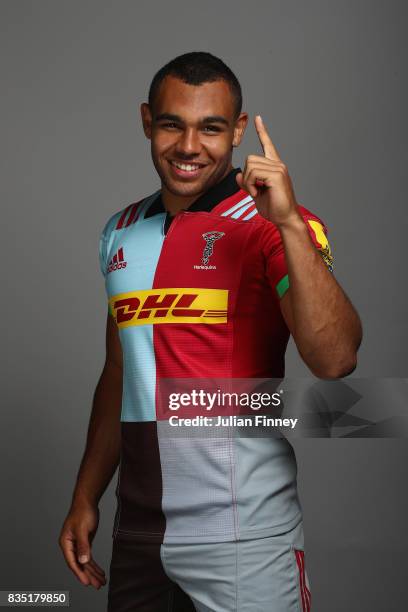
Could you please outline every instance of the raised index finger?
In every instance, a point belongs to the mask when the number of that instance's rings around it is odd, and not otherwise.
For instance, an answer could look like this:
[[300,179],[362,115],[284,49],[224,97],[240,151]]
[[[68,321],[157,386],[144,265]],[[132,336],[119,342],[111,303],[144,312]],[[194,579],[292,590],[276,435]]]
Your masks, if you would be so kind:
[[262,119],[260,115],[255,116],[255,126],[266,158],[273,159],[281,161],[278,153],[267,131]]

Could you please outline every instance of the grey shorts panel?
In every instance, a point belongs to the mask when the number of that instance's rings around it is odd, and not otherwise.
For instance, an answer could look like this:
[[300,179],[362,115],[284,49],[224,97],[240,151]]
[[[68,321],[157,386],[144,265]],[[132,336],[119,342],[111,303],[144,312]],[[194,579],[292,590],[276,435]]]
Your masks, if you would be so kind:
[[161,544],[161,557],[165,573],[189,595],[198,612],[310,612],[310,596],[309,585],[304,562],[304,549],[303,526],[301,521],[296,527],[286,533],[275,536],[235,542],[192,544]]

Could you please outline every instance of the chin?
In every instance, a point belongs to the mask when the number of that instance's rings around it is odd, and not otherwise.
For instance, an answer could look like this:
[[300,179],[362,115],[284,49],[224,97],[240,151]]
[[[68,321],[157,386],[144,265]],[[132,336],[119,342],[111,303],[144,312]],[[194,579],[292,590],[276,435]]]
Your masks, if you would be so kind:
[[172,180],[167,180],[166,176],[163,181],[166,187],[173,195],[180,196],[192,196],[200,194],[206,187],[201,182],[193,183],[184,183]]

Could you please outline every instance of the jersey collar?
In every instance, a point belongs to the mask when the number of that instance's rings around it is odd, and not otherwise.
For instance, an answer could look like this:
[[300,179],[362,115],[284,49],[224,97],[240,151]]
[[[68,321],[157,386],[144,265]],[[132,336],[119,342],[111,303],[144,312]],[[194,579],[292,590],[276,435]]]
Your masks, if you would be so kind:
[[[220,182],[213,186],[206,192],[192,203],[186,210],[190,212],[201,211],[205,211],[209,212],[222,201],[238,192],[240,189],[236,181],[236,175],[242,170],[238,167],[231,170]],[[161,193],[159,193],[144,216],[145,219],[159,213],[167,212],[162,201]]]

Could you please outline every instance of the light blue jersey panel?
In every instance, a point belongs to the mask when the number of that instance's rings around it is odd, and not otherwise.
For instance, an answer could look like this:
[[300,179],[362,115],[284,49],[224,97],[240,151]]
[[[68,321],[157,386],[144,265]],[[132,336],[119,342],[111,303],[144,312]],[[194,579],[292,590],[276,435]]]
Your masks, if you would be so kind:
[[235,438],[234,446],[237,498],[238,523],[240,527],[240,539],[246,539],[255,538],[282,532],[282,525],[288,529],[293,527],[302,519],[300,503],[297,495],[296,478],[297,468],[293,448],[285,438],[255,437],[242,437]]
[[[105,275],[105,285],[108,298],[123,293],[152,288],[154,277],[164,238],[163,229],[165,214],[156,214],[144,220],[144,214],[157,195],[154,194],[143,202],[136,222],[120,229],[115,229],[121,213],[117,213],[107,224],[101,238],[100,246],[101,268]],[[124,359],[124,372],[121,421],[127,422],[156,421],[155,399],[156,367],[153,339],[153,324],[145,324],[118,329],[122,346]],[[126,267],[107,272],[109,264],[118,253],[120,248]]]

